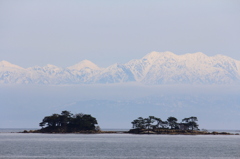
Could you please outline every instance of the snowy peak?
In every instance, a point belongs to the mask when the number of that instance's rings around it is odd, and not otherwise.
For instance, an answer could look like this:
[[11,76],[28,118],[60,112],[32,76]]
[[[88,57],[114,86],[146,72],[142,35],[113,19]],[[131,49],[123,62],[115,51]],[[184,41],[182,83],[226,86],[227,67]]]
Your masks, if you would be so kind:
[[197,57],[208,57],[208,56],[201,52],[198,52],[194,53],[189,53],[182,55],[179,56],[184,56]]
[[177,55],[171,52],[151,52],[139,60],[133,60],[126,64],[130,68],[133,73],[136,80],[143,83],[152,84],[162,84],[185,83],[193,83],[214,84],[233,83],[235,82],[240,83],[240,62],[232,59],[228,57],[216,56],[210,57],[200,52],[195,53],[191,54]]
[[142,58],[145,59],[151,59],[156,58],[161,54],[158,52],[154,52],[156,51],[149,53]]
[[174,53],[168,51],[164,52],[159,52],[153,51],[155,52],[152,52],[143,57],[142,59],[151,61],[161,58],[168,58],[176,56]]
[[205,61],[205,62],[210,60],[212,57],[209,57],[201,52],[196,52],[198,53],[190,53],[182,55],[178,55],[178,57],[184,60],[191,61]]
[[85,68],[89,68],[95,70],[99,70],[100,69],[97,65],[92,62],[88,60],[84,60],[72,66],[68,67],[68,69],[73,70],[77,70],[78,71]]
[[193,53],[189,53],[182,55],[177,55],[173,53],[168,51],[164,52],[154,52],[156,51],[152,52],[148,54],[141,59],[151,61],[157,61],[162,60],[166,62],[168,62],[169,59],[175,59],[177,61],[185,59],[191,60],[192,58],[192,60],[209,58],[208,56],[201,52]]
[[10,68],[23,69],[22,67],[12,64],[6,61],[0,61],[0,68]]

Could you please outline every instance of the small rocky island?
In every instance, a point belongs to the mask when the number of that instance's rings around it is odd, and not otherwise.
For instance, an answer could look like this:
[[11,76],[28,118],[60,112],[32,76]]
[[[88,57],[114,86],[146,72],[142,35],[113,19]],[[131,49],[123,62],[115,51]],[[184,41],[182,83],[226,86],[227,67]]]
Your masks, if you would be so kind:
[[[149,116],[148,118],[144,118],[140,117],[139,118],[132,121],[133,129],[128,130],[128,133],[139,134],[163,134],[178,135],[182,134],[183,135],[232,135],[231,133],[223,132],[218,132],[212,131],[214,132],[209,132],[206,130],[199,130],[197,122],[198,121],[197,117],[192,116],[188,118],[184,118],[181,123],[177,123],[178,119],[174,117],[170,117],[165,121],[161,120],[161,119],[154,116]],[[238,135],[240,134],[235,134]]]
[[97,127],[98,122],[97,122],[96,118],[95,118],[88,114],[79,113],[74,115],[68,111],[64,110],[66,111],[62,111],[61,114],[52,114],[51,116],[47,116],[43,118],[42,122],[38,125],[42,127],[40,130],[26,131],[23,132],[28,133],[26,132],[34,133],[95,133],[100,132],[100,129],[98,125]]

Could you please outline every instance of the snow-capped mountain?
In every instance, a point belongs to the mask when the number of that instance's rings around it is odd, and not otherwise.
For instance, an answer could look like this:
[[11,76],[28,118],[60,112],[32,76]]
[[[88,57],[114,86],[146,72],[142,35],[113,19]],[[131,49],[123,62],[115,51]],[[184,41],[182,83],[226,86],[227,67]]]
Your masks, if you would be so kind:
[[79,71],[83,69],[88,69],[99,70],[100,68],[95,64],[88,60],[84,60],[80,62],[79,63],[72,66],[68,67],[69,70],[74,70]]
[[235,60],[225,56],[219,55],[213,57],[209,57],[202,53],[197,52],[199,53],[180,55],[176,55],[170,52],[165,52],[161,53],[155,52],[151,52],[153,53],[148,54],[139,60],[133,60],[126,64],[130,67],[135,76],[135,79],[144,83],[152,84],[173,83],[205,83],[209,84],[216,83],[220,84],[221,83],[228,83],[239,82],[240,78],[240,61]]
[[68,72],[72,73],[71,74],[71,76],[72,82],[69,83],[76,83],[74,84],[81,83],[92,83],[93,81],[93,77],[97,75],[101,72],[102,68],[100,68],[95,64],[88,60],[84,60],[72,66],[68,67],[67,68]]
[[49,64],[43,67],[37,66],[36,66],[28,68],[27,71],[28,76],[31,80],[28,82],[24,82],[26,83],[30,83],[47,84],[59,84],[63,83],[70,82],[69,76],[70,78],[71,73],[70,73],[59,67],[52,65]]
[[94,82],[99,83],[120,83],[136,81],[132,72],[130,69],[130,68],[123,64],[115,64],[111,66],[110,66],[103,70],[97,75],[94,78]]
[[0,64],[0,83],[24,83],[25,80],[27,76],[26,75],[26,69],[23,68],[16,65],[10,63],[6,61],[1,61]]
[[221,55],[210,57],[200,52],[191,54],[177,55],[171,52],[152,52],[140,59],[132,60],[125,64],[115,64],[106,68],[100,68],[95,64],[88,60],[84,60],[77,64],[63,69],[53,65],[47,65],[43,67],[36,66],[28,68],[23,68],[5,61],[0,61],[0,83],[37,84],[65,84],[98,83],[118,83],[135,82],[147,84],[221,84],[240,83],[240,62],[229,57]]

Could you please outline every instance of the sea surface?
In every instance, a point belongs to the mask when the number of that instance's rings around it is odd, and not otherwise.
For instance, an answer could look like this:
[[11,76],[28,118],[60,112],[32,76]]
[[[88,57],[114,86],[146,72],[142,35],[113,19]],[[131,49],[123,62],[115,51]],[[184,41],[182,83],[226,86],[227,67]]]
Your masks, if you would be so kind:
[[215,158],[217,159],[240,158],[240,135],[143,135],[121,134],[35,134],[13,133],[0,133],[0,159],[76,159],[153,159],[169,158],[174,159],[211,159]]

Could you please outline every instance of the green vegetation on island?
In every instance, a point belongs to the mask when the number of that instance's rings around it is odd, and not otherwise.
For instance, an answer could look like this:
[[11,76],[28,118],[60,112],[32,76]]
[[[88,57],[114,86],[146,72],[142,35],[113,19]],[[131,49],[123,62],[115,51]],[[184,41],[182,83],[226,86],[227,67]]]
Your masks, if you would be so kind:
[[144,118],[140,117],[136,119],[131,122],[133,127],[129,131],[129,133],[140,134],[177,134],[194,135],[215,134],[213,135],[220,134],[229,134],[231,133],[221,132],[223,133],[213,132],[211,133],[206,130],[200,131],[198,127],[199,127],[198,123],[196,122],[198,121],[197,117],[191,116],[192,117],[182,119],[182,122],[178,123],[178,119],[174,117],[170,117],[165,121],[161,120],[161,119],[154,116],[149,116],[148,118]]
[[190,130],[199,130],[198,127],[197,121],[198,121],[197,117],[193,117],[193,116],[188,118],[184,118],[181,123],[177,123],[178,119],[174,117],[170,117],[165,121],[161,120],[161,119],[154,116],[149,116],[148,118],[144,118],[140,117],[139,118],[132,121],[133,129],[138,130],[139,132],[143,130],[154,131],[158,130],[159,129],[173,129]]
[[79,113],[74,115],[68,111],[64,110],[66,111],[62,111],[61,114],[52,114],[54,115],[44,117],[42,121],[39,125],[40,126],[43,128],[35,132],[48,133],[75,133],[80,132],[91,133],[95,133],[99,131],[101,131],[100,130],[99,126],[95,126],[98,124],[97,119],[88,114]]
[[[230,135],[230,133],[222,132],[209,132],[205,130],[200,131],[198,127],[199,126],[197,122],[198,121],[197,117],[192,116],[188,118],[185,118],[179,123],[177,118],[171,116],[165,121],[161,120],[161,119],[154,116],[150,116],[146,118],[140,117],[132,121],[132,128],[128,131],[120,133],[146,134],[172,134],[179,135],[177,134],[192,135],[205,135],[210,134],[217,135],[221,134],[222,135]],[[40,130],[36,130],[24,131],[24,133],[117,133],[117,131],[101,131],[97,121],[95,118],[88,114],[79,113],[75,115],[66,110],[61,112],[61,114],[53,114],[50,116],[45,116],[39,124],[42,128]]]

